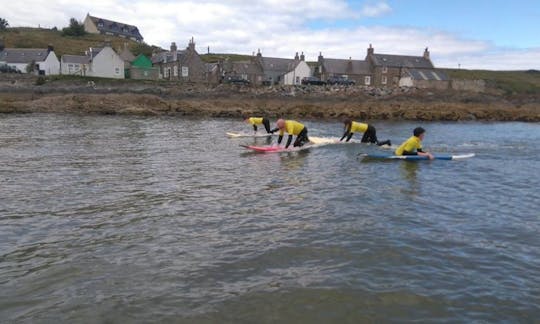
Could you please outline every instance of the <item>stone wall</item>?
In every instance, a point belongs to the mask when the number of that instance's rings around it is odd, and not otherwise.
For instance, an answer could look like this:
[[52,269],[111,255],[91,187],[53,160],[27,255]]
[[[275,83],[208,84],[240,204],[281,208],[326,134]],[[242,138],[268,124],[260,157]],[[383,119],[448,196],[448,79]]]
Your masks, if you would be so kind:
[[450,88],[450,85],[451,81],[447,81],[427,80],[414,80],[413,83],[415,87],[422,89],[431,89],[446,90]]
[[129,71],[130,77],[131,79],[142,80],[158,80],[159,75],[158,72],[158,68],[141,68],[131,67]]
[[458,79],[454,79],[450,81],[451,83],[451,89],[459,91],[484,92],[486,91],[486,84],[485,80],[472,80]]

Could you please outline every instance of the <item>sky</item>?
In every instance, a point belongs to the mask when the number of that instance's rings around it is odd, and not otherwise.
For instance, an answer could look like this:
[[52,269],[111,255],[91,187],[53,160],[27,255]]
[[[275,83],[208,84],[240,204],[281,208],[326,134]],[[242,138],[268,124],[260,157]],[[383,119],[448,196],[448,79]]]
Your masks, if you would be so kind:
[[206,0],[179,1],[167,0],[94,0],[75,4],[69,0],[24,0],[24,6],[16,1],[0,0],[0,18],[5,18],[12,27],[66,27],[71,16],[82,21],[87,14],[138,26],[146,43],[168,49],[173,41],[182,49],[193,36],[199,53],[222,53],[253,54],[260,50],[263,56],[293,58],[296,52],[304,53],[307,61],[316,61],[320,52],[324,57],[363,60],[371,43],[376,53],[421,56],[428,47],[435,67],[500,70],[515,70],[540,69],[540,0],[451,0],[365,0]]

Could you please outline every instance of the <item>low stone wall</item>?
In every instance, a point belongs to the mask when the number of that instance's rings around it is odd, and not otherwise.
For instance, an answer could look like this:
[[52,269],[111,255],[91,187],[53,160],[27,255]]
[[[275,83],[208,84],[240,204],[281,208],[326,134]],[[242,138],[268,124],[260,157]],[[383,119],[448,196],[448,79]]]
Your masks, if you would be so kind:
[[485,80],[472,80],[458,79],[455,79],[451,80],[451,89],[458,91],[462,91],[481,92],[485,92],[486,90],[486,84]]

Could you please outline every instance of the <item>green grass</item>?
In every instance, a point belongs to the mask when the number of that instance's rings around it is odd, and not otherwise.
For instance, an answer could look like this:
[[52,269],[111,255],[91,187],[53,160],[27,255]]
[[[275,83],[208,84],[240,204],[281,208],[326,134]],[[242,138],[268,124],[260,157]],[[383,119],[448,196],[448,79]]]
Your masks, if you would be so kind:
[[97,47],[102,46],[105,41],[110,41],[112,46],[116,50],[123,49],[124,44],[127,43],[130,49],[136,56],[140,51],[149,50],[144,47],[152,48],[150,46],[138,43],[128,39],[113,36],[96,34],[87,34],[79,37],[71,36],[63,36],[61,30],[55,31],[50,29],[21,27],[19,28],[9,28],[0,32],[0,36],[4,41],[6,48],[46,48],[49,44],[53,46],[56,54],[59,57],[65,54],[78,55],[83,55],[86,50],[90,47]]
[[451,79],[469,79],[473,80],[478,79],[482,79],[486,81],[488,87],[502,90],[506,95],[525,94],[540,94],[540,71],[536,70],[520,71],[501,71],[479,70],[445,69]]
[[209,53],[211,54],[206,54],[200,55],[203,62],[208,63],[215,63],[228,58],[229,60],[233,62],[250,60],[253,56],[249,55],[235,54],[230,54],[222,53],[224,54],[213,53]]

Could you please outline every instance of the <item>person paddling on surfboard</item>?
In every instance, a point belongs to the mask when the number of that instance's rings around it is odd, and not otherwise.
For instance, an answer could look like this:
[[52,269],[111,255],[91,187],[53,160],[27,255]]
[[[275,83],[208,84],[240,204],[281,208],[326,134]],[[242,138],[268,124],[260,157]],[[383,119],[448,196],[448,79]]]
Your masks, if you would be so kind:
[[348,118],[344,120],[345,127],[345,131],[340,141],[347,137],[346,142],[349,142],[355,132],[363,133],[363,136],[361,140],[362,143],[374,143],[379,146],[386,145],[391,145],[390,140],[379,142],[376,135],[376,130],[374,126],[365,123],[355,122]]
[[418,127],[413,130],[413,135],[399,146],[395,151],[395,155],[399,156],[406,155],[413,155],[428,156],[429,159],[434,159],[434,157],[431,153],[423,151],[421,142],[424,139],[425,131],[422,127]]
[[244,121],[252,125],[255,133],[258,131],[257,125],[264,125],[265,129],[268,134],[271,134],[277,130],[278,129],[272,130],[270,128],[270,122],[268,118],[264,117],[246,117],[245,116]]
[[294,120],[290,120],[278,119],[276,125],[277,123],[277,129],[279,130],[278,145],[281,144],[282,139],[285,132],[289,135],[285,148],[289,147],[292,141],[293,135],[297,136],[295,141],[292,147],[299,147],[303,146],[307,142],[309,142],[308,131],[306,127],[302,124]]

